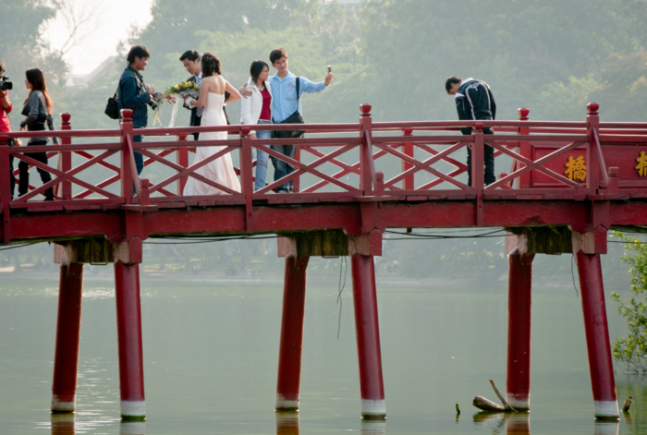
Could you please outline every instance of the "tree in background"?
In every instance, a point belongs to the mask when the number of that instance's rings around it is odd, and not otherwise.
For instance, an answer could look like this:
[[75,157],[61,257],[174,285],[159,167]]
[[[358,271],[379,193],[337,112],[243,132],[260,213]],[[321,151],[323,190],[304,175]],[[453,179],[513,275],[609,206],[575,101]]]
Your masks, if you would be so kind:
[[620,238],[626,242],[625,251],[634,252],[632,256],[627,255],[621,259],[630,266],[629,272],[632,274],[631,287],[634,296],[626,302],[618,293],[612,293],[612,299],[619,304],[618,313],[627,319],[629,332],[628,336],[617,339],[613,349],[614,358],[625,365],[632,372],[647,372],[647,245],[643,242],[636,238],[631,238],[619,232],[614,232],[615,236]]
[[[584,78],[590,73],[597,73],[613,55],[628,55],[645,47],[647,4],[644,0],[575,0],[567,2],[552,0],[525,2],[512,0],[435,2],[374,0],[367,3],[363,11],[364,29],[364,55],[371,66],[365,86],[379,118],[400,119],[453,119],[455,115],[443,88],[444,81],[450,74],[465,78],[471,76],[487,81],[493,88],[500,110],[499,119],[515,119],[517,107],[531,107],[534,119],[543,114],[535,105],[543,87],[558,82],[567,82],[571,76]],[[578,108],[579,120],[585,116],[585,108]]]
[[153,21],[130,42],[145,45],[152,54],[147,70],[156,75],[162,73],[165,63],[165,55],[169,53],[181,53],[189,49],[198,49],[202,39],[198,33],[202,31],[232,34],[250,29],[269,30],[281,30],[288,27],[307,26],[313,12],[318,6],[318,2],[303,0],[240,0],[228,2],[213,0],[196,0],[189,4],[172,0],[155,0],[152,9]]
[[0,58],[5,64],[7,70],[5,74],[10,77],[15,84],[12,99],[18,102],[27,96],[27,91],[24,87],[23,83],[25,71],[32,67],[38,67],[42,69],[46,76],[49,92],[55,104],[61,97],[61,90],[67,70],[65,63],[61,59],[49,52],[48,48],[42,37],[43,25],[56,14],[56,5],[44,0],[3,0],[1,6],[3,20],[0,26]]

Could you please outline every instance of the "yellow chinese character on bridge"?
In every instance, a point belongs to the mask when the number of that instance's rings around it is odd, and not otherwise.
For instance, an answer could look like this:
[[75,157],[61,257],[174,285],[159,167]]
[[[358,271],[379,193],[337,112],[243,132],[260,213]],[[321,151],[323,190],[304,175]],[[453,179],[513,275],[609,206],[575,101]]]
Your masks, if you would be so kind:
[[586,177],[586,173],[587,169],[585,165],[584,157],[580,156],[575,159],[571,156],[565,164],[566,168],[565,175],[567,175],[570,180],[576,180],[585,181]]
[[647,156],[646,156],[644,151],[642,151],[637,159],[638,164],[635,168],[638,172],[639,176],[643,177],[647,177]]

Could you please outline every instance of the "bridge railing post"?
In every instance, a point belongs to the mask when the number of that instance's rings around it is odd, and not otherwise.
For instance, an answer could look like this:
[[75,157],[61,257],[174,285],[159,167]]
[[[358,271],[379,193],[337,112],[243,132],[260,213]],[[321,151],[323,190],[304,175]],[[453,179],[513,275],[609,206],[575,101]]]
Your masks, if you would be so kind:
[[[402,185],[404,190],[415,190],[415,183],[414,174],[408,176],[402,181]],[[413,142],[408,142],[404,141],[402,148],[403,154],[404,154],[412,158],[414,157],[414,146]],[[404,172],[412,168],[413,168],[413,164],[409,162],[402,160],[402,171]],[[404,129],[403,132],[404,137],[408,138],[413,136],[413,129]]]
[[483,226],[483,201],[484,179],[484,149],[485,145],[483,127],[484,127],[483,123],[476,123],[473,135],[474,139],[471,160],[471,187],[475,189],[476,197],[476,210],[475,223],[477,227]]
[[[64,151],[60,153],[60,170],[65,173],[72,169],[72,152],[68,151]],[[68,200],[72,199],[72,185],[71,181],[67,180],[60,185],[61,193],[60,197],[64,200]],[[61,113],[61,130],[66,131],[72,130],[70,120],[72,116],[68,113]],[[71,137],[61,137],[61,145],[71,145]],[[59,190],[59,185],[57,185],[55,190]]]
[[3,243],[7,244],[11,242],[10,225],[10,204],[12,200],[14,186],[15,182],[11,183],[13,175],[13,169],[10,163],[10,147],[8,146],[9,136],[0,136],[0,204],[2,215],[2,237]]
[[587,170],[586,182],[588,191],[593,195],[597,194],[600,187],[600,177],[601,179],[600,168],[601,164],[600,157],[601,154],[597,147],[601,145],[597,142],[597,138],[599,138],[599,104],[592,102],[587,105],[588,114],[587,117],[587,134],[588,138],[586,162]]
[[372,119],[370,113],[372,106],[368,104],[362,104],[360,107],[360,118],[359,122],[360,126],[360,136],[362,139],[360,153],[360,189],[363,193],[364,196],[371,196],[372,194],[373,177],[372,170],[374,164],[373,159],[371,140],[372,128]]
[[[531,160],[531,146],[529,141],[519,141],[519,154],[527,159]],[[531,187],[531,172],[526,172],[519,177],[518,185],[520,189],[527,189]],[[529,109],[525,108],[519,108],[517,112],[519,116],[518,121],[529,121]],[[518,130],[518,135],[529,135],[530,131],[529,127],[525,126],[521,126]],[[515,160],[513,160],[511,173],[518,169],[521,164]]]
[[[297,194],[300,190],[300,182],[301,178],[302,177],[298,176],[292,180],[292,192]],[[295,153],[293,158],[298,162],[300,162],[301,152],[300,145],[296,143],[295,148]]]
[[249,127],[242,127],[240,133],[241,142],[240,157],[240,163],[241,191],[245,197],[245,205],[246,203],[245,213],[246,231],[250,233],[253,231],[253,201],[252,197],[254,192],[253,172],[252,163],[252,140],[249,135],[251,131]]
[[133,111],[130,109],[121,109],[122,118],[120,124],[122,132],[121,139],[122,143],[121,164],[121,191],[122,197],[126,200],[126,204],[131,204],[133,197],[133,187],[134,183],[132,163],[130,154],[130,150],[128,146],[128,138],[129,136],[132,143],[133,137],[133,128],[132,115]]
[[[176,163],[181,167],[185,168],[189,166],[189,151],[187,137],[186,133],[179,136],[178,141],[178,146],[176,159]],[[185,176],[178,179],[177,186],[177,196],[183,196],[183,192],[185,187],[188,180],[188,176]]]

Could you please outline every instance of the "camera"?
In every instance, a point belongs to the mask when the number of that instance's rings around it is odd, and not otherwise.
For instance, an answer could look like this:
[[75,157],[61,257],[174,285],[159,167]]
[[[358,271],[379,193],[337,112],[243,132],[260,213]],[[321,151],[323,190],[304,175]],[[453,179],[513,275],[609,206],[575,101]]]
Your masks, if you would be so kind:
[[9,78],[5,76],[1,76],[0,79],[0,90],[6,91],[7,90],[12,90],[13,88],[13,83],[9,81]]

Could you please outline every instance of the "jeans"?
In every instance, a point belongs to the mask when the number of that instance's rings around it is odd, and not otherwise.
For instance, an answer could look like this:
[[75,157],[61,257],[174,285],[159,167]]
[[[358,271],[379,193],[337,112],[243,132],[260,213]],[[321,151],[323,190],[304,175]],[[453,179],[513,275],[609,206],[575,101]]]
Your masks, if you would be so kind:
[[[494,149],[486,144],[484,147],[484,181],[486,186],[495,182],[496,178],[494,174],[495,168],[494,153]],[[467,147],[467,161],[468,183],[469,186],[472,186],[471,156],[471,149]],[[484,134],[493,134],[492,130],[489,128],[483,128]]]
[[[21,160],[18,166],[20,171],[19,180],[19,192],[20,196],[27,194],[29,190],[29,163]],[[43,152],[36,153],[25,153],[25,156],[47,165],[48,161],[47,154]],[[45,184],[52,180],[49,172],[41,168],[37,168],[43,184]],[[54,200],[53,188],[48,188],[44,193],[46,200]],[[28,146],[47,145],[47,140],[38,140],[29,144]]]
[[[261,189],[266,186],[266,178],[269,156],[269,154],[257,148],[256,151],[256,167],[254,189],[256,191]],[[259,139],[271,139],[272,131],[268,130],[264,130],[262,131],[257,131],[255,136]],[[269,121],[259,121],[258,124],[262,124],[266,125],[272,123]],[[267,147],[267,145],[263,145],[263,146]]]
[[[275,170],[274,175],[274,182],[294,172],[293,166],[286,162],[280,160],[273,156],[271,158]],[[293,159],[296,149],[296,145],[272,145],[271,149],[275,150]],[[283,184],[276,189],[277,193],[288,193],[292,191],[293,184],[291,179],[289,182]]]
[[[139,153],[138,152],[134,152],[134,156],[137,172],[139,174],[141,174],[142,170],[143,170],[144,166],[143,156]],[[134,136],[133,137],[133,142],[136,143],[141,143],[143,139],[143,135],[136,135]]]

